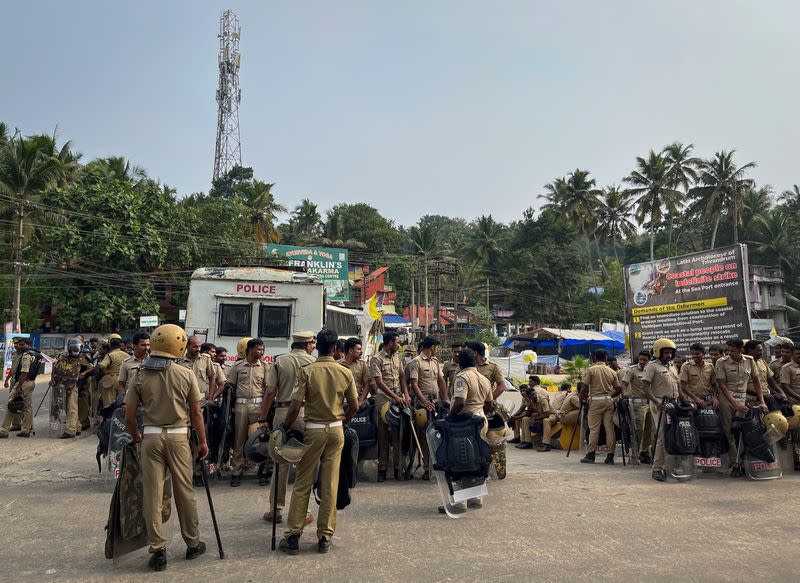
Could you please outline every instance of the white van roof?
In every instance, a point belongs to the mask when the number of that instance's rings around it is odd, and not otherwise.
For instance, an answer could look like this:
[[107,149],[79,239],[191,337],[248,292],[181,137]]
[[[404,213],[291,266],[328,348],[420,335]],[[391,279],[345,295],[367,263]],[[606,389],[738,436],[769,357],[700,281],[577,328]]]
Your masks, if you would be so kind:
[[266,281],[315,284],[322,284],[318,275],[288,270],[259,267],[206,267],[196,269],[191,276],[191,280],[230,280],[253,281]]

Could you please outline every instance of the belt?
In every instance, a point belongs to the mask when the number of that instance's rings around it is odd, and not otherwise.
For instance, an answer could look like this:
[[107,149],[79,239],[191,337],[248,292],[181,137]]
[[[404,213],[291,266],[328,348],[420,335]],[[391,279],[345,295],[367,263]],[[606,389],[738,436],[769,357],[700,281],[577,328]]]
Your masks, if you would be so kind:
[[595,396],[591,396],[590,399],[594,401],[605,400],[613,398],[609,395],[597,395]]
[[632,398],[631,400],[633,404],[638,405],[648,404],[648,399],[644,398]]
[[187,434],[189,427],[171,427],[149,426],[144,426],[143,431],[143,435],[160,434]]
[[237,404],[259,404],[263,402],[263,397],[257,397],[255,398],[250,399],[244,398],[237,398],[236,401]]
[[274,402],[273,404],[275,408],[283,408],[288,407],[291,405],[291,401],[286,401],[282,402]]
[[305,422],[305,429],[324,429],[328,428],[339,427],[343,424],[341,420],[328,423],[321,423]]

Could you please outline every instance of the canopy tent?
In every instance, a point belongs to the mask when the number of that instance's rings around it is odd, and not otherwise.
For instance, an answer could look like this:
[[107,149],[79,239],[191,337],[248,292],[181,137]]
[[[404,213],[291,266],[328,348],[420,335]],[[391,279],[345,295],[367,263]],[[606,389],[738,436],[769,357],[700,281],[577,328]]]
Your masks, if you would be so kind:
[[395,313],[384,312],[382,315],[382,319],[384,324],[387,329],[395,329],[409,327],[411,326],[411,322],[410,322],[401,316]]
[[602,333],[594,331],[551,328],[541,328],[533,331],[509,337],[504,344],[516,353],[527,349],[534,350],[541,357],[547,355],[558,355],[564,359],[571,359],[575,356],[589,357],[594,350],[604,349],[612,356],[625,352],[624,334],[613,332],[606,332]]

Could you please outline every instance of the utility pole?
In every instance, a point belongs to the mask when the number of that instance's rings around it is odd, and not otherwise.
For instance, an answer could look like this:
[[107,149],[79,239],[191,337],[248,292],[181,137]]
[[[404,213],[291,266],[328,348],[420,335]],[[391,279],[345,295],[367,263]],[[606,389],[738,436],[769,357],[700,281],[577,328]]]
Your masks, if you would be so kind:
[[425,313],[425,334],[428,335],[429,329],[429,314],[428,291],[427,262],[427,256],[425,253],[423,256],[424,278],[424,291]]
[[20,201],[15,204],[15,213],[17,220],[17,234],[14,249],[14,274],[13,307],[13,331],[17,333],[21,333],[20,313],[21,313],[21,290],[22,268],[22,258],[24,235],[23,230],[24,208],[24,203]]
[[440,330],[441,322],[441,280],[442,266],[441,262],[437,260],[435,264],[436,269],[435,274],[435,300],[434,323],[434,329],[438,331]]
[[410,263],[411,303],[409,312],[411,323],[411,329],[413,334],[415,331],[415,307],[416,309],[415,300],[414,267],[414,262],[412,257]]

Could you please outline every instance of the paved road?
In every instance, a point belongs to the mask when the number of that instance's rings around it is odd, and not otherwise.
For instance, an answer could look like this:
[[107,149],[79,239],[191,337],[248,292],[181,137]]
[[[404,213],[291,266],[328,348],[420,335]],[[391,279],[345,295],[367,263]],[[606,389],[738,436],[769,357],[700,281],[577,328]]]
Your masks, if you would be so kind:
[[[760,483],[724,478],[681,483],[653,483],[646,469],[583,465],[575,455],[566,460],[563,452],[540,453],[510,449],[508,479],[490,484],[485,508],[457,521],[436,514],[438,497],[433,485],[423,481],[373,483],[374,468],[366,468],[369,478],[353,490],[353,505],[341,514],[331,555],[317,555],[313,529],[303,536],[300,556],[290,557],[268,552],[270,527],[259,518],[267,506],[267,490],[250,479],[234,490],[224,482],[214,483],[213,492],[228,558],[223,561],[217,559],[206,501],[198,496],[202,532],[210,552],[193,562],[183,560],[184,545],[177,533],[169,549],[169,567],[165,575],[145,574],[147,581],[325,581],[612,581],[748,581],[765,576],[770,581],[798,581],[800,530],[796,517],[798,477],[791,472],[781,480]],[[40,432],[32,439],[11,438],[0,442],[0,512],[5,543],[0,581],[141,581],[143,576],[144,551],[116,570],[103,556],[104,530],[113,483],[98,472],[94,458],[95,436],[60,441],[48,438],[46,408],[35,421]],[[38,383],[35,404],[40,399],[45,384]],[[3,410],[7,393],[1,391],[0,398]]]

